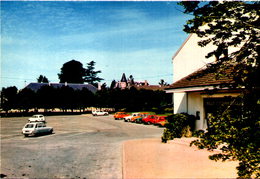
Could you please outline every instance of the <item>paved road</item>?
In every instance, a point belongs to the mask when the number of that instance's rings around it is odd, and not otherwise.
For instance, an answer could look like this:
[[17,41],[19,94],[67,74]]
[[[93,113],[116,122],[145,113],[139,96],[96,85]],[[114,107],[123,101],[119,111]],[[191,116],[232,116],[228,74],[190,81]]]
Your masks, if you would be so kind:
[[143,138],[160,137],[164,129],[152,126],[130,123],[126,123],[122,121],[115,121],[111,115],[109,116],[94,117],[90,115],[79,115],[77,116],[47,116],[47,126],[54,126],[54,134],[35,137],[29,137],[25,138],[21,133],[21,129],[27,121],[27,118],[1,118],[1,174],[5,174],[9,178],[19,178],[23,177],[30,178],[100,178],[122,178],[122,143],[127,140]]

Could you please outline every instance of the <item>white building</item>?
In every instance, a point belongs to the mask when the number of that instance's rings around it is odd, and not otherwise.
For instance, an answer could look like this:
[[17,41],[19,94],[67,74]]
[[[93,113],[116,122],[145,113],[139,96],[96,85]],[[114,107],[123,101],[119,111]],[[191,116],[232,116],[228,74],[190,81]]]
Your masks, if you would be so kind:
[[225,89],[217,90],[217,93],[209,94],[208,91],[213,89],[221,84],[226,83],[232,83],[232,80],[226,77],[222,77],[216,80],[214,73],[205,74],[203,73],[206,68],[206,64],[213,62],[217,58],[213,57],[207,59],[205,56],[210,52],[217,48],[211,44],[207,46],[202,48],[197,44],[201,39],[195,34],[191,34],[172,58],[173,62],[173,84],[165,91],[169,93],[173,93],[174,113],[180,113],[184,112],[190,114],[195,115],[197,120],[196,119],[195,129],[200,129],[205,130],[207,127],[207,116],[214,114],[216,111],[218,106],[230,100],[226,98],[228,96],[233,97],[238,95],[240,91]]

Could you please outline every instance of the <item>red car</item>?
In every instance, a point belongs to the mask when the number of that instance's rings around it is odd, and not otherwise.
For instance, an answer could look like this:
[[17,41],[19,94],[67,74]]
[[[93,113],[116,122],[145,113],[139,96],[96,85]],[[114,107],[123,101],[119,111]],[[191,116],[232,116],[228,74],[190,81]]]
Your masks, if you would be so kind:
[[117,112],[116,114],[115,112],[114,118],[115,120],[119,120],[124,118],[125,117],[130,115],[125,112]]
[[154,123],[154,121],[159,117],[156,115],[148,115],[147,117],[142,119],[142,122],[146,124],[150,124]]
[[162,121],[163,122],[167,121],[166,116],[157,116],[159,117],[155,119],[153,124],[158,125],[160,125]]

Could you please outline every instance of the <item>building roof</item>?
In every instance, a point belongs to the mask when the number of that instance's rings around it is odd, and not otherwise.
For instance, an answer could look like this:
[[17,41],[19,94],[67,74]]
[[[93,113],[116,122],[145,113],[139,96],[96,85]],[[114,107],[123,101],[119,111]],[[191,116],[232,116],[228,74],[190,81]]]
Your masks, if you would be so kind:
[[121,82],[127,82],[127,80],[124,72],[121,79]]
[[73,88],[75,90],[83,90],[81,89],[85,88],[92,92],[93,93],[95,93],[97,90],[98,89],[94,86],[90,84],[80,84],[64,83],[32,83],[28,84],[25,88],[28,88],[34,91],[40,90],[39,89],[43,86],[51,86],[55,88],[61,88],[63,86],[67,86]]
[[[214,72],[205,72],[208,70],[204,68],[205,69],[200,69],[181,79],[170,85],[167,89],[175,89],[186,88],[195,87],[214,86],[218,86],[222,84],[229,84],[235,82],[230,78],[232,77],[224,76],[223,75],[217,78]],[[231,70],[226,70],[226,73],[229,74],[231,73]]]
[[163,91],[167,86],[153,85],[139,85],[141,86],[137,85],[135,85],[133,86],[137,89],[143,89],[157,91],[158,90],[162,90]]

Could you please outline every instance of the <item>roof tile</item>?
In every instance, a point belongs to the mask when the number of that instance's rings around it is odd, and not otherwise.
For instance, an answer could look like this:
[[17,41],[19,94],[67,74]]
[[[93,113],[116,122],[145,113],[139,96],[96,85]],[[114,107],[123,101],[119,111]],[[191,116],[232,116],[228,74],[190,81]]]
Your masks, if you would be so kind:
[[[212,86],[217,86],[223,84],[233,83],[233,80],[228,76],[221,76],[217,78],[214,72],[206,72],[207,69],[200,69],[183,78],[170,85],[167,89],[173,89],[184,88],[193,87]],[[226,73],[229,74],[231,73],[231,70],[226,70]]]

